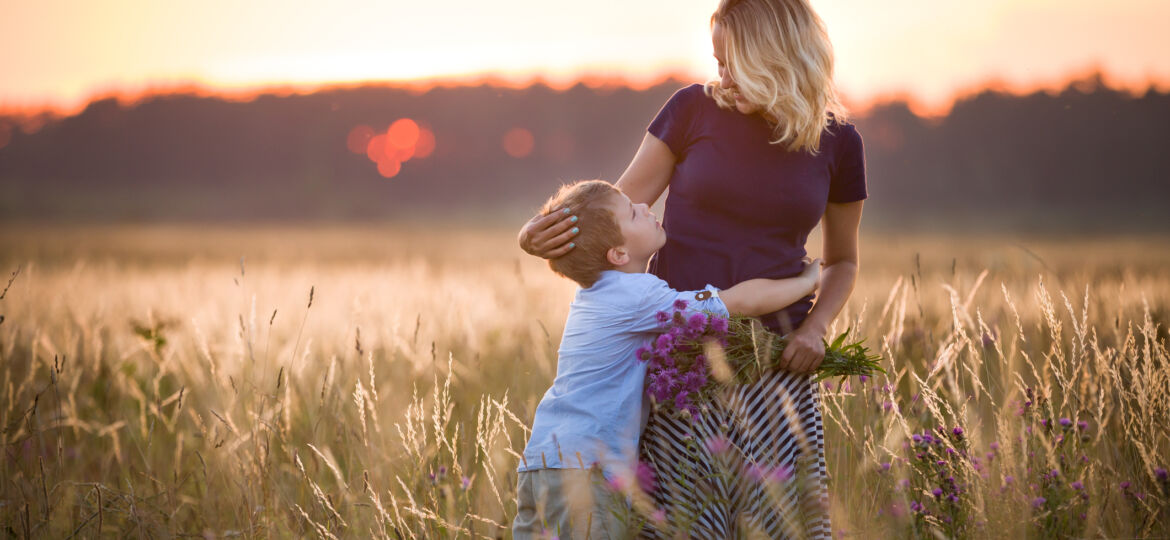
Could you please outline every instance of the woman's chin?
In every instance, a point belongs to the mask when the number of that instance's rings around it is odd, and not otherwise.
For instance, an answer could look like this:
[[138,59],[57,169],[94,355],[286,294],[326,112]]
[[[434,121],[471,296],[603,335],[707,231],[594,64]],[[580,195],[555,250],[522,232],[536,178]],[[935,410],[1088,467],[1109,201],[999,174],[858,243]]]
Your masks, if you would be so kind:
[[758,111],[758,107],[744,100],[737,98],[735,101],[735,106],[738,112],[743,114],[748,115],[752,114]]

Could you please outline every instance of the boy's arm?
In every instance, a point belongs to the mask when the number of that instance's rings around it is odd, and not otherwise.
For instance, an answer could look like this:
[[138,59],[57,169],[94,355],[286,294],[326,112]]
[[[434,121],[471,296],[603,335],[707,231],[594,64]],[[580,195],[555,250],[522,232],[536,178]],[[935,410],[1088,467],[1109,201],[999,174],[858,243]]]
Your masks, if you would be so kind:
[[731,315],[759,316],[776,311],[794,303],[815,290],[820,276],[821,259],[816,259],[805,267],[804,271],[799,276],[783,279],[755,279],[744,281],[718,293]]

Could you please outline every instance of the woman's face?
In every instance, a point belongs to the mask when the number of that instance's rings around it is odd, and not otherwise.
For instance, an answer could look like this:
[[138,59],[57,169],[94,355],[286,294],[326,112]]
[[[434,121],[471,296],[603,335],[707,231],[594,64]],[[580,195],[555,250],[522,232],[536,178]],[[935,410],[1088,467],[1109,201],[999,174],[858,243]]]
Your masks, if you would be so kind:
[[713,53],[718,63],[718,72],[721,88],[731,91],[735,101],[736,109],[743,114],[751,114],[759,110],[759,107],[747,101],[739,91],[726,60],[725,38],[722,27],[718,22],[712,25],[712,34]]

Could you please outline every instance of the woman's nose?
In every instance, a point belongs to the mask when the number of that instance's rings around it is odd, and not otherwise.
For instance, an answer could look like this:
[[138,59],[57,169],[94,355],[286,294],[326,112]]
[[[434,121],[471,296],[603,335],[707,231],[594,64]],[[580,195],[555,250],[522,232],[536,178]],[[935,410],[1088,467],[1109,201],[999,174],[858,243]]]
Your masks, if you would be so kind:
[[720,86],[725,89],[733,89],[735,84],[729,69],[724,68],[721,77],[720,82]]

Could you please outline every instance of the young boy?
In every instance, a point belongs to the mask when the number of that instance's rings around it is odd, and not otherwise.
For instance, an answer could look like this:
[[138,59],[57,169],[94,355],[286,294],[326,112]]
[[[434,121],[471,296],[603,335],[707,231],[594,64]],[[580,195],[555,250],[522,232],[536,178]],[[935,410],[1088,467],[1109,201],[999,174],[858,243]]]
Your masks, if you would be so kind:
[[639,438],[648,410],[644,396],[645,365],[634,354],[660,329],[655,313],[672,310],[676,300],[686,300],[688,310],[754,316],[781,309],[814,291],[819,275],[819,260],[810,264],[800,276],[783,280],[752,279],[720,291],[709,285],[703,291],[676,292],[662,280],[646,272],[649,259],[667,241],[664,230],[645,204],[633,204],[625,194],[607,182],[593,179],[562,187],[544,206],[543,214],[562,208],[580,218],[575,249],[549,262],[552,269],[580,284],[569,311],[559,352],[556,378],[536,409],[532,432],[518,470],[518,513],[512,530],[516,539],[558,535],[562,538],[605,538],[625,536],[623,527],[609,510],[615,496],[604,481],[630,484],[634,476]]

